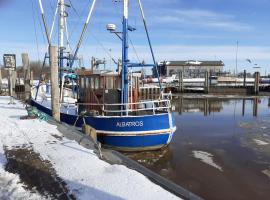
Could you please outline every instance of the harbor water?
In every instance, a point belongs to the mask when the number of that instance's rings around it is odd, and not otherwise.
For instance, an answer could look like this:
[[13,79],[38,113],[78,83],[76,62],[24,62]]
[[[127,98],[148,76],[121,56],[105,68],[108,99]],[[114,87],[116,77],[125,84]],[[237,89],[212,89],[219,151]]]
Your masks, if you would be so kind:
[[211,200],[224,199],[236,200],[259,199],[269,199],[270,195],[270,101],[269,97],[252,97],[248,98],[222,97],[204,97],[190,96],[182,97],[180,96],[173,99],[173,107],[175,111],[175,122],[178,128],[174,136],[172,143],[166,148],[159,151],[155,151],[132,153],[126,154],[131,158],[137,161],[148,168],[205,199]]

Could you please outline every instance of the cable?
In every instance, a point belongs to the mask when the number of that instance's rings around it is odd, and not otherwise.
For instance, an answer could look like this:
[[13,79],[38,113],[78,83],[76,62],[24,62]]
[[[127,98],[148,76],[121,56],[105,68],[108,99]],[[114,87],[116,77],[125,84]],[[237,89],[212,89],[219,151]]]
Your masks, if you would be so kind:
[[78,14],[78,18],[76,22],[74,27],[72,29],[70,33],[70,37],[69,38],[71,39],[73,35],[73,33],[74,33],[76,28],[77,28],[80,23],[79,22],[82,17],[83,14],[89,6],[88,7],[89,1],[86,1],[86,4],[82,7],[84,8],[80,11],[80,15],[77,11]]
[[129,35],[129,40],[135,54],[139,63],[143,63],[142,62],[139,57],[136,50],[130,37]]
[[38,62],[40,62],[40,52],[39,45],[38,41],[37,34],[36,22],[34,12],[34,5],[33,0],[29,0],[31,1],[32,9],[32,15],[34,26],[34,30],[36,43],[37,53],[38,58]]
[[76,9],[73,5],[72,1],[70,0],[69,1],[71,8],[74,10],[74,14],[75,12],[78,18],[79,16],[79,15]]
[[115,64],[117,64],[117,62],[111,55],[107,50],[103,44],[101,42],[94,34],[90,32],[90,33],[97,42],[102,48],[104,51]]

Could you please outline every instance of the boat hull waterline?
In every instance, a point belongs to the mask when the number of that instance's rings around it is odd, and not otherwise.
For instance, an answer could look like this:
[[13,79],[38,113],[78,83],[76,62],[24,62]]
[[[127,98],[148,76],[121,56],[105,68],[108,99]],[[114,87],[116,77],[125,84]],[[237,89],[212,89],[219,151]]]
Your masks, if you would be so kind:
[[[173,135],[176,130],[173,119],[173,113],[165,113],[153,115],[137,116],[86,116],[83,118],[76,115],[61,113],[60,118],[61,121],[70,125],[74,125],[76,122],[76,127],[82,127],[84,120],[86,124],[89,125],[95,129],[97,133],[97,138],[100,143],[107,147],[119,150],[126,151],[134,151],[155,150],[160,149],[168,145],[171,141]],[[52,112],[50,108],[46,107],[38,102],[32,99],[31,104],[35,107],[41,111],[51,116]],[[171,124],[169,123],[171,118]]]

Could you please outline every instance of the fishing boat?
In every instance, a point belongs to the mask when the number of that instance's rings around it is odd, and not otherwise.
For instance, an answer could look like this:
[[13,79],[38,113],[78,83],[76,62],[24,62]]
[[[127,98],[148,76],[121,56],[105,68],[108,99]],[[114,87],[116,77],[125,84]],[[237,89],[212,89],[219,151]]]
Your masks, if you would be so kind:
[[[103,146],[124,151],[131,151],[154,150],[162,148],[168,145],[171,141],[176,128],[173,115],[171,111],[171,104],[169,99],[143,100],[139,98],[139,77],[134,74],[131,69],[138,67],[152,67],[157,68],[157,63],[155,59],[147,27],[142,4],[140,0],[138,2],[153,61],[153,64],[137,63],[131,63],[128,56],[129,41],[128,37],[129,31],[135,31],[128,23],[128,16],[129,0],[123,0],[123,19],[122,23],[123,27],[121,32],[116,32],[116,26],[108,23],[107,28],[111,33],[115,33],[120,38],[122,45],[122,58],[118,66],[118,71],[97,70],[93,66],[90,70],[85,69],[76,71],[78,91],[76,100],[70,96],[63,94],[64,102],[61,102],[61,109],[60,120],[68,124],[80,127],[86,124],[96,130],[98,140]],[[35,89],[34,97],[31,104],[49,115],[52,115],[50,99],[50,94],[48,86],[39,84]],[[72,68],[89,22],[97,0],[93,0],[89,13],[76,49],[73,56],[64,56],[63,48],[60,44],[59,64],[61,69],[64,68],[63,63],[63,59],[69,57],[68,66]],[[64,10],[65,4],[64,0],[59,0],[60,18],[64,17]],[[64,26],[64,19],[60,20],[60,41],[62,37],[61,32]],[[39,0],[42,15],[44,15],[41,0]],[[64,73],[60,73],[61,80],[64,80]],[[62,93],[66,90],[61,82]],[[47,34],[49,42],[49,34]],[[46,26],[45,20],[44,25]]]

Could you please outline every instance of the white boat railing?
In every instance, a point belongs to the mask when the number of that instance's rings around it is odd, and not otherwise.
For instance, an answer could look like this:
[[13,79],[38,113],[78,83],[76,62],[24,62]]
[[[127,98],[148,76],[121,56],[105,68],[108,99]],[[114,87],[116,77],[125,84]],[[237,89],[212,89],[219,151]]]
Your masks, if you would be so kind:
[[[97,111],[103,116],[119,116],[123,114],[123,113],[128,116],[138,116],[139,114],[140,113],[144,115],[153,115],[161,113],[169,112],[171,108],[171,105],[170,100],[165,99],[167,100],[161,100],[147,101],[131,103],[122,104],[120,103],[112,104],[108,104],[86,103],[64,103],[65,107],[68,108],[73,107],[74,109],[74,105],[77,105],[78,107],[82,106],[82,109],[78,108],[79,110],[88,111]],[[68,115],[68,110],[67,113]]]

